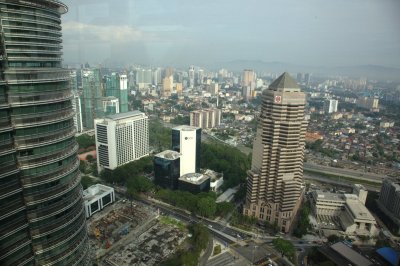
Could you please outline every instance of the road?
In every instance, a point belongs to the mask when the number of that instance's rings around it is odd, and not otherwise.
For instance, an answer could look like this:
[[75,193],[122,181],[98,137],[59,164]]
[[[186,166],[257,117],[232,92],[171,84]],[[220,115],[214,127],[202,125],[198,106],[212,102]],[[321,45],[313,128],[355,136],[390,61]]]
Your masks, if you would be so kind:
[[380,175],[373,173],[349,169],[339,168],[327,166],[319,165],[306,162],[304,162],[304,170],[317,171],[329,174],[347,176],[353,178],[358,178],[356,179],[372,182],[381,183],[382,181],[386,176],[384,175]]

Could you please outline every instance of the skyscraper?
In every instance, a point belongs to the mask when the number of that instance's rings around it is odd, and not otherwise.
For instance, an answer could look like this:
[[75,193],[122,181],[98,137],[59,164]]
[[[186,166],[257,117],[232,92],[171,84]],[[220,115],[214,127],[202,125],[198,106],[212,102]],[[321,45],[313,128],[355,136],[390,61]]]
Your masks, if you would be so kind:
[[324,102],[324,105],[325,113],[333,113],[337,112],[338,106],[338,100],[333,99],[329,99]]
[[200,168],[200,159],[201,137],[201,130],[200,128],[184,125],[180,126],[172,128],[172,150],[181,153],[180,162],[180,175],[191,173],[199,172]]
[[194,88],[195,76],[195,71],[194,66],[190,66],[188,75],[189,77],[189,84],[190,88]]
[[51,0],[18,0],[10,1],[0,0],[1,34],[1,50],[0,115],[0,265],[87,265],[89,261],[88,250],[89,249],[79,170],[79,161],[77,157],[78,146],[74,138],[75,133],[71,100],[72,94],[69,86],[70,80],[70,72],[62,68],[61,47],[61,15],[67,12],[67,7],[59,1]]
[[242,82],[242,95],[245,100],[250,100],[252,97],[252,93],[256,86],[256,73],[252,70],[246,69],[243,71]]
[[303,177],[303,159],[306,127],[307,123],[304,117],[305,95],[300,89],[295,81],[285,72],[272,83],[263,93],[263,103],[256,135],[253,146],[252,166],[248,173],[246,200],[244,214],[255,217],[260,220],[267,221],[272,224],[276,224],[283,232],[288,232],[294,217],[301,202]]
[[82,85],[83,91],[81,96],[82,116],[83,126],[87,129],[94,129],[94,119],[101,117],[102,113],[102,99],[103,95],[101,87],[102,80],[101,75],[100,69],[93,69],[91,70],[82,70]]
[[111,76],[107,76],[105,82],[106,89],[105,92],[105,96],[113,96],[119,99],[119,112],[121,113],[128,112],[128,89],[127,91],[128,83],[127,85],[128,81],[127,75],[124,74],[112,73]]
[[148,118],[144,113],[137,111],[133,111],[129,112],[111,115],[103,119],[96,119],[95,122],[96,149],[98,154],[97,159],[99,173],[102,169],[114,169],[117,167],[149,155],[149,143]]

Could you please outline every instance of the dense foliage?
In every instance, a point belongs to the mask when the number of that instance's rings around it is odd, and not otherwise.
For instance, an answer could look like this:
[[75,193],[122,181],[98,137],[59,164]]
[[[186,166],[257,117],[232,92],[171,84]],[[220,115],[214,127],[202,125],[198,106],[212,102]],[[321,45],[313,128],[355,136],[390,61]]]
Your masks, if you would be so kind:
[[226,145],[214,143],[210,144],[206,143],[202,143],[201,148],[201,167],[211,169],[215,171],[220,172],[224,174],[224,189],[234,187],[240,184],[245,182],[246,178],[246,172],[250,167],[251,162],[251,158],[247,156],[237,149]]
[[293,232],[293,233],[296,237],[300,238],[304,235],[308,233],[308,232],[311,228],[310,220],[309,218],[310,212],[310,208],[308,204],[305,204],[300,211],[300,213],[297,225]]
[[291,241],[280,238],[275,238],[272,242],[274,247],[277,251],[281,253],[282,256],[285,256],[292,259],[295,253],[295,248]]
[[98,182],[94,181],[91,177],[84,175],[86,176],[82,176],[81,180],[81,184],[84,190],[85,189],[86,189],[91,186],[97,183]]
[[168,189],[162,189],[156,192],[155,197],[174,206],[187,210],[193,213],[204,217],[213,218],[217,216],[224,216],[233,211],[234,205],[230,203],[215,203],[216,198],[216,194],[212,192],[195,194],[185,191],[181,191],[177,190],[173,191]]
[[189,125],[190,123],[190,117],[188,116],[177,116],[169,122],[172,124],[179,125]]
[[82,149],[86,149],[91,146],[94,146],[95,144],[95,137],[93,136],[89,136],[85,134],[83,134],[77,137],[76,138],[77,143],[79,144],[79,148]]
[[109,183],[114,183],[122,185],[126,184],[130,179],[137,179],[142,177],[143,175],[151,173],[153,170],[153,159],[151,156],[147,156],[140,159],[136,161],[128,163],[119,167],[114,170],[109,170],[107,169],[101,172],[100,177],[104,180]]
[[250,216],[244,215],[236,210],[235,210],[231,218],[230,223],[232,225],[241,228],[245,230],[251,230],[252,227],[257,223],[258,219],[254,217]]
[[170,128],[164,127],[162,123],[158,120],[150,120],[149,123],[149,146],[155,150],[155,152],[160,152],[167,149],[171,149],[172,131]]

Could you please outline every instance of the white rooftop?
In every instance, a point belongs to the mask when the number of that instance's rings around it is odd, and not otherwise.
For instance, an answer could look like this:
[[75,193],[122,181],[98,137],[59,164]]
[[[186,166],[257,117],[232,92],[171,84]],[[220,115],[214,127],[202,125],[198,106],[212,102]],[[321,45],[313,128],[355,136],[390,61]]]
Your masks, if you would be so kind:
[[188,173],[184,175],[182,175],[179,179],[180,181],[184,181],[190,183],[195,184],[197,185],[202,183],[211,177],[207,176],[209,175],[205,175],[200,173]]
[[166,150],[164,151],[159,153],[154,156],[157,157],[162,158],[170,160],[174,160],[180,157],[181,155],[181,154],[175,151],[171,150]]
[[85,190],[83,192],[83,197],[85,201],[89,201],[96,197],[101,195],[105,193],[108,193],[114,191],[114,188],[110,187],[100,184],[96,184],[89,187]]

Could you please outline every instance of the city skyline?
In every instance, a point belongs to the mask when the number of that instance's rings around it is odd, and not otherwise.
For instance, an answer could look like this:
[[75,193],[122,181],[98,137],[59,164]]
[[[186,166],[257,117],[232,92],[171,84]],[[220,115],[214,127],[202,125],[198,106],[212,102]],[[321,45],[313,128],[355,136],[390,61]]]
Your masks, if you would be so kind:
[[87,61],[105,64],[123,65],[135,63],[155,65],[175,65],[179,66],[194,64],[211,67],[235,60],[259,60],[267,62],[284,62],[288,64],[312,66],[343,66],[376,65],[399,67],[400,51],[400,35],[396,26],[400,22],[397,14],[400,9],[400,3],[396,1],[340,1],[320,3],[316,1],[298,2],[289,0],[264,3],[231,1],[214,3],[210,2],[195,3],[151,1],[140,2],[127,0],[119,1],[118,5],[110,1],[82,1],[76,2],[68,0],[69,12],[63,19],[65,63],[78,63]]

